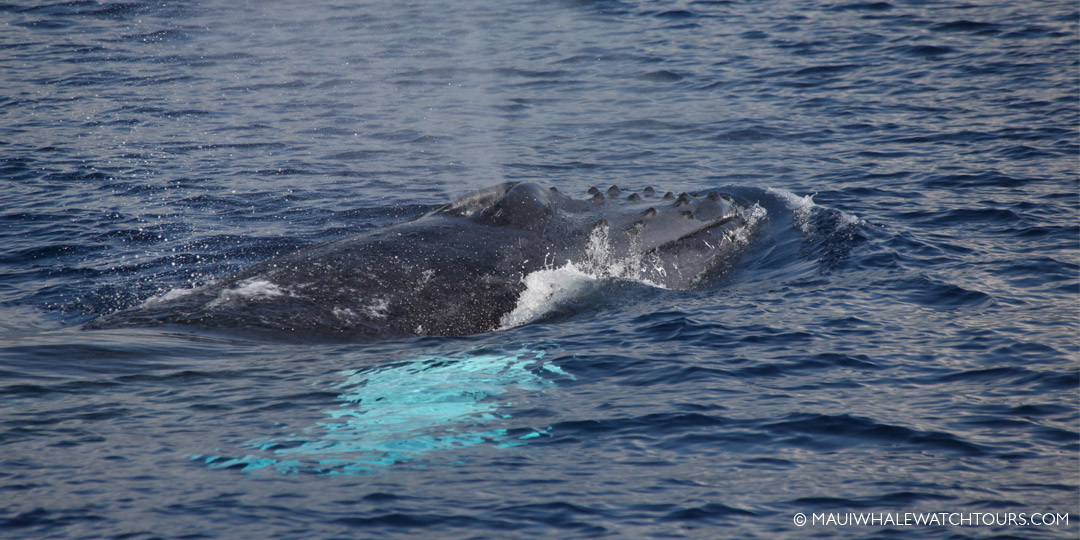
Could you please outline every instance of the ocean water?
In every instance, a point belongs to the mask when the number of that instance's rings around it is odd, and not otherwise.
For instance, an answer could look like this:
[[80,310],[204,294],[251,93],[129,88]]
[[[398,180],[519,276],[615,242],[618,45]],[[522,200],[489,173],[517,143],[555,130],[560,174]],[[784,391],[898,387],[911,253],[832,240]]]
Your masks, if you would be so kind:
[[[94,1],[0,2],[0,538],[1077,538],[1080,526],[1080,13],[1076,1],[962,2],[545,0],[541,1]],[[767,213],[760,232],[724,275],[685,292],[630,281],[552,273],[537,284],[565,292],[557,303],[542,295],[512,327],[464,338],[430,336],[356,343],[284,335],[265,340],[184,328],[86,328],[98,318],[294,250],[409,219],[471,190],[506,181],[531,181],[582,197],[591,186],[682,191],[721,189],[755,202]],[[914,525],[912,515],[942,515],[936,523]]]

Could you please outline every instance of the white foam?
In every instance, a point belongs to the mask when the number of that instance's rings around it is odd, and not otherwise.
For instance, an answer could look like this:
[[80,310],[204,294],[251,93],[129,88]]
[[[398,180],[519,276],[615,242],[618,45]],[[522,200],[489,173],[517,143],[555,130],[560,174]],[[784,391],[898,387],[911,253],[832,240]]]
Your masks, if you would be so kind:
[[751,240],[752,233],[757,229],[762,220],[766,218],[768,214],[767,210],[758,203],[754,203],[748,212],[743,212],[740,208],[739,212],[746,223],[745,227],[738,227],[731,231],[730,240],[740,246],[746,246]]
[[663,285],[652,281],[645,277],[649,269],[660,275],[664,275],[665,271],[663,264],[659,259],[657,255],[652,253],[641,255],[636,243],[636,239],[632,237],[630,242],[635,242],[631,247],[628,255],[620,257],[616,255],[609,239],[609,228],[606,224],[595,228],[590,235],[586,248],[586,256],[580,271],[597,279],[620,279],[632,281],[658,288],[667,288]]
[[[516,327],[535,320],[595,288],[605,279],[619,279],[633,281],[658,288],[665,288],[645,278],[644,265],[655,264],[657,271],[663,273],[663,265],[654,260],[655,254],[644,257],[632,255],[623,257],[616,256],[609,240],[609,228],[605,225],[596,227],[591,233],[586,248],[585,258],[580,267],[570,261],[560,268],[549,267],[530,273],[523,278],[525,289],[519,298],[515,309],[503,316],[500,323],[502,329]],[[637,249],[632,249],[630,253],[636,253]]]
[[561,304],[582,294],[597,283],[600,278],[580,270],[572,263],[568,263],[562,267],[538,270],[527,275],[523,280],[526,288],[518,299],[515,309],[503,316],[500,323],[502,329],[507,329],[528,323],[551,311]]
[[799,196],[791,191],[770,187],[765,190],[771,194],[783,200],[796,216],[797,222],[805,222],[813,208],[818,206],[813,200],[813,195]]
[[[782,189],[769,187],[767,192],[783,200],[795,215],[795,223],[804,234],[812,234],[810,227],[810,215],[815,208],[822,207],[813,201],[813,195],[799,196],[790,191]],[[857,216],[838,210],[840,217],[840,224],[845,227],[856,226],[861,226],[866,223]]]
[[861,227],[866,225],[866,221],[859,217],[855,215],[840,211],[841,217],[841,225],[848,227]]

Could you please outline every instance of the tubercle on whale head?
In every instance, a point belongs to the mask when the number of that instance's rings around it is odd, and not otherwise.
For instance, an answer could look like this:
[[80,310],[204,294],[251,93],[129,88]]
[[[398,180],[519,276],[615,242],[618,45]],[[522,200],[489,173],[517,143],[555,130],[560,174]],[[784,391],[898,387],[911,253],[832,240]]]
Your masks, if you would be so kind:
[[[729,195],[714,190],[706,191],[681,192],[677,196],[674,192],[668,191],[662,195],[651,186],[643,188],[639,191],[628,190],[612,184],[607,190],[602,190],[596,187],[591,188],[586,192],[591,196],[586,199],[596,203],[603,203],[607,201],[623,201],[630,202],[657,201],[657,206],[664,205],[679,207],[702,204],[706,205],[716,203],[720,205],[734,203],[734,199]],[[700,203],[695,202],[700,199]]]
[[[570,200],[555,187],[550,187],[545,190],[535,183],[510,181],[498,184],[470,192],[443,206],[438,210],[457,216],[465,217],[474,215],[490,206],[500,203],[504,198],[518,199],[530,198],[536,201],[550,203],[559,199]],[[658,192],[651,186],[643,188],[640,192],[628,191],[615,184],[604,190],[594,187],[589,188],[585,199],[594,201],[621,200],[636,202],[658,196]],[[704,192],[682,192],[677,196],[669,190],[662,196],[663,200],[673,201],[677,205],[685,205],[689,200],[704,197],[712,201],[722,200],[732,202],[731,196],[714,191]],[[625,193],[630,193],[625,197],[620,197]]]

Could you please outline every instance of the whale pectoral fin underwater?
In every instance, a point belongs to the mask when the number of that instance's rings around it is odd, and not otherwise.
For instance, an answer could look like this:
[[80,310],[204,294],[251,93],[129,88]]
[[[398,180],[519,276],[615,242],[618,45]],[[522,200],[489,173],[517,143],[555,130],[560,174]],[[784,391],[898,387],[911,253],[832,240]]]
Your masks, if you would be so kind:
[[416,219],[296,251],[258,264],[193,290],[176,291],[91,322],[89,328],[174,325],[206,329],[263,330],[364,339],[414,335],[468,335],[500,329],[504,316],[516,309],[531,273],[570,265],[594,277],[631,280],[671,289],[688,289],[736,260],[756,229],[760,210],[715,192],[660,197],[651,187],[634,194],[613,186],[605,191],[590,190],[591,198],[575,199],[536,184],[510,182],[471,192]]

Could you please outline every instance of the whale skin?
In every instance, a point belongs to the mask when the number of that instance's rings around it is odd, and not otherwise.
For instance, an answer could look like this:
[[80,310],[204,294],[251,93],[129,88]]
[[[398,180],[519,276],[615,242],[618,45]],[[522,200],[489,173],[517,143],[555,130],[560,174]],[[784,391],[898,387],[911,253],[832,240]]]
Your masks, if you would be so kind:
[[509,182],[474,191],[414,219],[301,249],[260,263],[195,288],[171,292],[91,322],[93,328],[172,325],[217,330],[256,330],[265,332],[370,337],[421,335],[461,336],[497,330],[521,298],[529,273],[571,265],[598,277],[628,279],[668,289],[689,289],[731,267],[753,234],[756,223],[753,207],[719,191],[676,194],[647,188],[633,193],[613,186],[606,190],[592,188],[585,197],[573,198],[538,184]]

